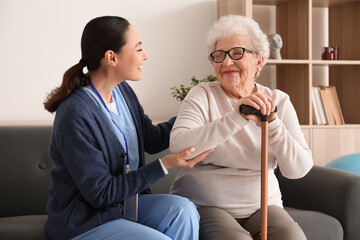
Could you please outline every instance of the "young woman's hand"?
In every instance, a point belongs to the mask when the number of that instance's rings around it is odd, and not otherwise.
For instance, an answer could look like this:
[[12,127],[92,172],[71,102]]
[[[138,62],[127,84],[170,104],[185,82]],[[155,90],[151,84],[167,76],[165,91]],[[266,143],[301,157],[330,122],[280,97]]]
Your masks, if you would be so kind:
[[175,167],[184,167],[191,168],[197,163],[204,159],[209,153],[213,151],[213,149],[210,149],[202,153],[191,159],[187,160],[185,160],[185,158],[192,154],[195,150],[193,147],[191,147],[182,152],[178,154],[173,154],[167,155],[163,158],[161,160],[167,170],[168,169]]

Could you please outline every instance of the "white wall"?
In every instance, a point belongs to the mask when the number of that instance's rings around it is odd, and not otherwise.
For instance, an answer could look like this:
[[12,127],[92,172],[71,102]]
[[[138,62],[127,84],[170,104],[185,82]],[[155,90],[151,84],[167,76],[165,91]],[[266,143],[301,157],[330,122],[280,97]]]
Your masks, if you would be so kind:
[[[312,32],[313,36],[312,49],[312,53],[313,59],[320,60],[322,53],[322,48],[329,45],[329,35],[328,16],[329,12],[328,8],[313,8],[313,30]],[[313,69],[313,86],[323,85],[328,86],[329,84],[329,66],[314,66]]]
[[212,65],[208,62],[205,44],[205,36],[207,31],[216,19],[216,0],[179,0],[175,1],[163,0],[65,0],[61,1],[47,0],[0,0],[0,93],[0,121],[17,121],[52,120],[54,116],[44,110],[42,102],[49,91],[61,84],[63,74],[69,67],[78,62],[81,56],[80,49],[80,39],[83,28],[88,21],[95,17],[103,15],[117,15],[128,19],[138,32],[143,42],[143,46],[150,58],[143,64],[143,79],[138,82],[131,83],[140,100],[146,112],[153,120],[166,119],[177,114],[180,104],[172,97],[170,88],[182,83],[188,85],[192,76],[203,78],[209,74],[213,74]]
[[[258,22],[263,32],[267,35],[277,33],[276,30],[276,7],[274,6],[257,5],[253,6],[253,19]],[[260,75],[256,80],[256,82],[269,87],[272,89],[276,88],[276,66],[274,65],[265,65],[265,67],[261,70],[261,74]]]

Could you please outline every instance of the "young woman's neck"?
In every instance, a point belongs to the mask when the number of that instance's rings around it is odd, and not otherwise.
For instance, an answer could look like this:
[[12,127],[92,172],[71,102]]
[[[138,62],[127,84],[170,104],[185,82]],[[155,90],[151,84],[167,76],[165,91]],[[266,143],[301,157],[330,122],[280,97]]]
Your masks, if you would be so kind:
[[[105,103],[109,103],[113,102],[112,93],[115,87],[119,84],[118,82],[113,80],[114,79],[110,77],[106,74],[105,74],[94,73],[90,74],[90,79],[93,84],[103,99]],[[92,90],[93,89],[89,86],[87,86],[88,88]]]

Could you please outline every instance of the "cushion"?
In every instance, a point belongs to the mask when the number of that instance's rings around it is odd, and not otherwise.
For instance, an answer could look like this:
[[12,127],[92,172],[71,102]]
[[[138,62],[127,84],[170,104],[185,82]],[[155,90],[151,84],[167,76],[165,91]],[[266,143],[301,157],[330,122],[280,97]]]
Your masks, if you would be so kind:
[[44,225],[47,219],[47,215],[27,215],[29,216],[10,217],[6,217],[0,218],[0,240],[22,240],[24,239],[29,240],[46,240],[48,239],[45,234],[44,229]]
[[293,208],[285,207],[286,210],[293,219],[297,222],[304,232],[308,240],[316,240],[320,239],[333,240],[343,240],[344,236],[343,229],[341,223],[335,218],[326,214],[314,211],[302,210],[297,209]]
[[1,194],[0,201],[0,217],[7,217],[29,215],[47,215],[46,206],[48,195],[48,189],[51,179],[50,170],[54,164],[48,153],[48,149],[52,130],[52,126],[34,127],[6,127],[0,127],[0,190]]
[[345,155],[335,159],[331,162],[326,165],[327,167],[339,169],[355,173],[360,175],[360,153],[353,153],[355,154],[351,154]]

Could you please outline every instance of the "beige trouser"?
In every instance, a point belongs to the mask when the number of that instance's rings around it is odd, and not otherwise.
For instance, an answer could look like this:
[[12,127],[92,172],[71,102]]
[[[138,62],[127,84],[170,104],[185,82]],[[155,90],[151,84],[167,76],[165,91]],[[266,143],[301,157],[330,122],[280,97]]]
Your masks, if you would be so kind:
[[[259,210],[248,218],[242,219],[236,219],[227,212],[219,208],[209,207],[197,207],[200,214],[200,240],[218,240],[222,239],[231,240],[260,240],[261,218],[261,211]],[[303,232],[296,222],[292,219],[284,209],[276,206],[268,206],[268,240],[307,240]]]

